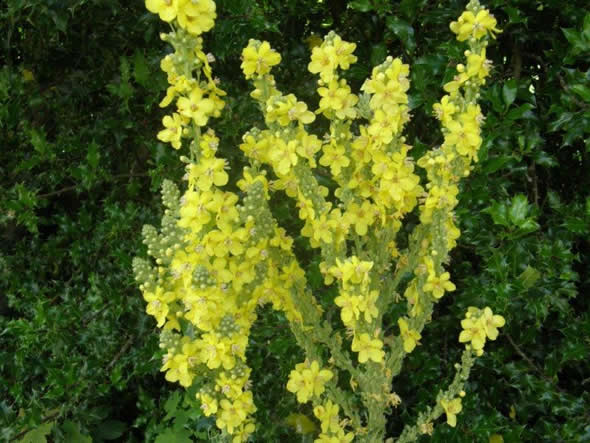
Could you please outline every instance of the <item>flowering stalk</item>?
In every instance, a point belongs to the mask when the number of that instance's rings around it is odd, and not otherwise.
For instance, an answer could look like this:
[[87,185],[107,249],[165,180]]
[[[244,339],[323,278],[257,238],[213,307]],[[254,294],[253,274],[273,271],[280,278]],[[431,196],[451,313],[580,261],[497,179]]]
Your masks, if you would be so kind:
[[[166,209],[160,234],[151,226],[144,227],[144,240],[157,265],[135,258],[134,269],[150,313],[163,329],[160,346],[166,350],[163,367],[167,380],[189,387],[196,384],[204,415],[216,417],[216,425],[235,442],[246,441],[254,431],[255,400],[251,392],[245,350],[258,307],[267,303],[283,313],[307,359],[292,370],[285,387],[302,403],[310,402],[322,429],[315,442],[382,442],[385,437],[386,413],[402,401],[391,386],[401,369],[404,357],[419,346],[424,326],[430,320],[435,302],[456,289],[444,267],[460,233],[453,220],[460,178],[469,174],[481,143],[480,127],[483,119],[477,100],[491,66],[484,56],[488,37],[497,32],[495,19],[474,0],[458,20],[450,25],[460,41],[467,41],[466,63],[457,66],[457,77],[443,88],[448,93],[434,108],[443,130],[444,143],[418,160],[417,165],[426,170],[428,181],[422,186],[402,130],[410,118],[408,104],[409,66],[389,56],[364,83],[359,97],[339,74],[356,62],[355,47],[332,32],[313,50],[308,70],[318,76],[319,109],[312,111],[294,95],[279,91],[271,71],[282,59],[266,42],[251,40],[242,53],[242,71],[255,87],[251,95],[259,104],[267,127],[248,130],[240,147],[250,162],[237,183],[245,198],[221,189],[229,180],[226,161],[216,155],[219,141],[212,129],[204,130],[210,118],[221,115],[224,94],[211,74],[212,56],[204,54],[200,35],[213,27],[216,6],[212,0],[146,0],[146,7],[172,25],[172,31],[162,36],[176,51],[161,61],[170,85],[161,106],[176,104],[176,111],[165,117],[158,138],[178,149],[188,146],[189,157],[185,156],[187,187],[183,194],[169,181],[164,183],[162,195]],[[438,393],[435,405],[418,416],[417,423],[406,427],[398,441],[414,441],[420,433],[431,433],[434,421],[445,412],[449,426],[455,426],[465,382],[476,356],[482,355],[486,338],[494,340],[505,320],[488,309],[469,308],[459,341],[468,343],[454,380],[446,391]],[[320,268],[327,286],[336,284],[339,295],[332,301],[347,334],[334,330],[307,284],[305,276],[292,251],[292,240],[278,224],[267,207],[271,192],[283,191],[296,202],[298,216],[304,223],[301,233],[321,255]],[[397,238],[405,215],[418,208],[421,223],[408,240],[409,248],[398,250]],[[404,293],[408,313],[396,319],[399,333],[386,336],[383,319]],[[330,120],[329,131],[320,138],[308,130],[319,114]],[[327,167],[335,185],[333,192],[318,183],[315,170]],[[352,390],[342,389],[347,380]]]

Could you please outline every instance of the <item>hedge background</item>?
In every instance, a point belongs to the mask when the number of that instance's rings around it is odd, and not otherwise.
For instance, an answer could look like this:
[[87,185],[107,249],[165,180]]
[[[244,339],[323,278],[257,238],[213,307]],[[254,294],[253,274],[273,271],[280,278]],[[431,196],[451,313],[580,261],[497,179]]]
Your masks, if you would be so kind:
[[[143,223],[157,224],[162,210],[158,190],[165,177],[180,182],[183,170],[175,152],[155,139],[164,112],[157,105],[167,85],[158,63],[168,49],[157,36],[165,27],[137,1],[97,0],[6,0],[0,8],[0,27],[3,31],[0,82],[0,430],[2,441],[151,441],[166,442],[215,441],[213,421],[202,416],[192,395],[166,382],[159,372],[160,360],[154,323],[144,312],[144,303],[132,277],[131,257],[144,252],[140,234]],[[457,339],[464,310],[470,305],[489,306],[507,319],[507,325],[474,369],[456,429],[440,424],[432,437],[436,442],[523,441],[572,442],[590,441],[590,315],[588,307],[590,257],[590,14],[586,0],[490,0],[486,3],[504,31],[487,52],[495,67],[483,97],[485,140],[476,170],[463,185],[458,212],[462,234],[449,267],[458,291],[440,303],[431,324],[426,327],[421,346],[410,356],[394,388],[404,401],[388,421],[392,437],[450,380],[460,349]],[[358,63],[347,75],[357,89],[372,68],[389,54],[402,57],[411,67],[412,118],[407,136],[416,157],[442,140],[431,112],[462,53],[461,45],[453,39],[447,25],[462,12],[464,1],[219,0],[217,25],[206,38],[206,48],[215,55],[214,71],[229,94],[223,116],[212,124],[222,137],[221,153],[237,171],[241,161],[237,148],[242,132],[261,122],[239,68],[239,55],[249,38],[266,39],[284,56],[277,74],[280,87],[313,105],[314,77],[305,71],[312,39],[334,28],[345,40],[357,42]],[[313,425],[305,419],[313,415],[285,392],[286,377],[300,356],[282,318],[264,310],[252,337],[251,360],[259,426],[254,441],[312,441]],[[313,284],[318,271],[305,240],[297,238],[297,250]],[[289,208],[277,199],[275,213],[296,237],[298,229],[287,216]],[[296,436],[293,424],[303,422],[308,434]]]

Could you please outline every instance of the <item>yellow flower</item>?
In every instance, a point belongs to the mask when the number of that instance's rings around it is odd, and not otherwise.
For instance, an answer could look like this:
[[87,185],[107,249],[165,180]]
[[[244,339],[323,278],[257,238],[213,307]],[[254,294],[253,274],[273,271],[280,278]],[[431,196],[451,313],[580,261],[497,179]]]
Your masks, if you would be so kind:
[[315,159],[315,155],[321,148],[322,144],[318,137],[312,134],[308,134],[307,132],[303,130],[297,134],[297,139],[299,142],[297,146],[297,154],[307,159],[311,168],[315,168],[317,165]]
[[325,390],[324,384],[333,378],[333,374],[330,370],[324,369],[320,370],[319,364],[316,360],[310,363],[306,359],[306,362],[296,365],[296,368],[290,372],[289,379],[287,386],[287,390],[297,395],[298,402],[305,403],[315,396],[320,396]]
[[313,409],[314,415],[320,420],[322,432],[336,432],[340,429],[339,420],[339,407],[337,404],[333,404],[331,400],[328,400],[325,404],[317,406]]
[[368,130],[368,133],[384,144],[388,144],[392,141],[394,134],[398,134],[401,122],[401,112],[387,113],[380,109],[375,111],[375,112]]
[[349,69],[350,65],[357,61],[357,57],[352,54],[356,48],[356,44],[347,42],[342,40],[340,36],[335,35],[331,43],[334,49],[335,59],[336,57],[336,63],[344,70]]
[[440,120],[445,127],[452,119],[453,114],[459,109],[454,103],[450,101],[450,96],[446,95],[441,99],[441,102],[433,105],[434,115],[435,113],[436,118]]
[[158,286],[155,292],[144,292],[143,296],[145,301],[148,302],[146,309],[146,312],[156,318],[158,327],[162,327],[165,321],[169,311],[168,301],[172,301],[173,297],[168,293],[165,294],[162,287]]
[[351,203],[346,212],[346,216],[350,223],[350,224],[355,226],[355,230],[358,235],[362,236],[366,235],[368,231],[368,227],[374,223],[374,209],[369,201],[365,200],[361,206],[355,203]]
[[317,35],[316,34],[312,34],[304,40],[307,44],[310,50],[312,50],[316,47],[318,47],[323,43],[323,39]]
[[339,176],[341,172],[342,168],[349,166],[351,160],[347,157],[345,147],[336,143],[332,143],[323,148],[323,154],[319,161],[322,166],[329,166],[331,170],[332,175]]
[[275,143],[273,148],[269,155],[270,159],[277,174],[282,176],[288,174],[292,167],[296,165],[298,160],[297,149],[298,142],[295,140],[290,140],[287,142],[280,138],[275,138]]
[[250,40],[249,44],[242,52],[242,62],[241,67],[247,79],[252,78],[256,74],[260,76],[267,74],[270,72],[272,66],[279,64],[281,60],[280,54],[273,50],[267,40],[261,43],[254,40]]
[[414,330],[409,328],[408,322],[403,318],[399,318],[398,323],[400,330],[400,334],[402,338],[403,342],[404,350],[407,353],[411,353],[419,342],[421,336],[418,332]]
[[358,296],[354,296],[346,292],[342,292],[339,296],[334,299],[334,303],[341,308],[341,318],[343,323],[348,326],[354,324],[354,320],[358,320],[360,313],[361,298]]
[[197,187],[202,191],[208,191],[213,185],[218,186],[223,186],[228,183],[229,175],[225,172],[226,162],[224,159],[216,158],[203,158],[200,163],[191,165],[189,172],[189,176],[195,177]]
[[380,339],[371,339],[368,333],[363,333],[359,336],[354,336],[351,348],[354,352],[359,352],[358,359],[361,364],[371,360],[378,363],[383,361],[384,356],[383,343]]
[[318,73],[324,82],[329,82],[333,77],[338,61],[334,47],[329,45],[322,45],[322,46],[313,48],[311,59],[311,61],[308,66],[308,70],[312,73]]
[[163,21],[170,22],[175,19],[177,15],[178,5],[178,0],[145,0],[145,4],[147,9],[151,12],[158,15]]
[[216,413],[218,409],[218,404],[217,399],[205,393],[197,393],[197,399],[199,399],[201,403],[201,407],[200,407],[206,417]]
[[311,392],[309,384],[309,381],[304,378],[302,374],[299,370],[296,369],[291,371],[289,376],[289,380],[287,384],[287,390],[297,395],[297,401],[301,403],[306,403],[311,396]]
[[364,314],[364,318],[367,323],[369,323],[375,318],[377,318],[379,312],[376,303],[380,293],[376,290],[372,290],[367,294],[362,295],[359,305],[359,310]]
[[220,404],[221,410],[216,421],[216,425],[221,429],[226,429],[229,434],[233,434],[235,429],[239,427],[246,419],[248,414],[255,412],[256,408],[253,403],[251,390],[242,393],[239,397],[232,402],[225,399],[221,400]]
[[157,138],[162,141],[171,143],[172,147],[178,150],[181,146],[182,126],[182,119],[180,115],[174,112],[172,116],[165,116],[163,119],[163,124],[166,129],[162,130],[157,134]]
[[462,409],[461,398],[456,398],[450,401],[441,398],[440,402],[447,416],[447,422],[449,426],[454,427],[456,426],[456,414],[460,413]]
[[485,344],[486,337],[486,333],[484,324],[480,320],[479,318],[467,318],[461,321],[461,323],[463,330],[460,334],[459,338],[459,342],[463,343],[466,342],[471,342],[472,347],[476,351],[482,350]]
[[312,123],[315,119],[315,115],[310,111],[308,111],[306,103],[298,101],[288,110],[287,114],[290,121],[297,120],[303,124],[308,124]]
[[487,337],[491,340],[496,340],[498,333],[498,328],[505,325],[505,320],[502,316],[498,315],[494,315],[492,311],[489,307],[485,307],[481,318]]
[[455,290],[456,286],[451,282],[449,280],[451,275],[447,272],[443,272],[438,278],[433,272],[429,274],[427,281],[423,288],[424,292],[432,292],[433,296],[437,299],[439,299],[443,296],[445,291],[451,292]]
[[322,87],[318,88],[318,93],[322,98],[320,99],[319,106],[320,111],[332,110],[336,111],[341,109],[344,107],[345,101],[351,89],[347,87],[341,87],[341,83],[334,79],[327,84],[327,87]]
[[485,47],[480,54],[470,53],[467,58],[467,63],[466,74],[470,77],[476,77],[481,80],[482,80],[489,75],[489,70],[491,66],[491,62],[486,59],[486,52]]
[[450,28],[457,36],[457,40],[464,41],[470,38],[480,39],[489,33],[495,39],[495,33],[500,33],[501,31],[496,28],[497,22],[493,15],[490,14],[488,10],[483,9],[475,14],[471,11],[464,11],[458,20],[451,23]]
[[187,356],[183,354],[177,354],[170,358],[166,361],[161,370],[162,371],[166,371],[165,380],[172,382],[179,382],[184,387],[189,387],[192,383],[194,375],[193,373],[189,372]]
[[311,223],[313,230],[313,239],[318,242],[322,241],[329,244],[333,241],[332,231],[335,227],[333,221],[327,218],[326,214],[322,214],[319,218],[312,219]]
[[193,35],[199,35],[210,30],[214,25],[214,21],[216,17],[216,6],[213,0],[200,0],[196,1],[192,0],[178,0],[178,21],[179,25]]
[[240,443],[248,441],[249,436],[255,431],[255,427],[254,423],[250,423],[246,421],[237,428],[231,443]]
[[181,115],[191,119],[199,126],[206,126],[209,116],[213,113],[215,106],[214,102],[208,98],[203,98],[204,91],[198,87],[194,87],[191,91],[188,97],[180,97],[177,102],[178,111]]

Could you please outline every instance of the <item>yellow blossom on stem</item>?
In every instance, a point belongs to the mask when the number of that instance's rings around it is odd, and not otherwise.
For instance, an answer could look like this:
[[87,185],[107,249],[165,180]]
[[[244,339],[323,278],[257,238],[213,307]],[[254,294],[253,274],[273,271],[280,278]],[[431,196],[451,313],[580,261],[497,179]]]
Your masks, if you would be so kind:
[[330,370],[324,369],[320,369],[318,361],[314,361],[310,363],[306,361],[305,363],[298,364],[295,369],[291,371],[286,389],[297,395],[298,402],[305,403],[313,397],[317,397],[323,393],[325,389],[325,383],[333,378],[333,374]]
[[398,325],[400,329],[400,334],[403,341],[403,345],[405,353],[411,353],[419,342],[421,336],[416,330],[410,329],[408,323],[405,318],[398,318]]
[[333,143],[324,147],[322,156],[319,162],[322,166],[329,166],[333,175],[336,176],[340,175],[342,168],[349,166],[350,160],[347,156],[344,146]]
[[179,25],[191,34],[195,35],[199,35],[210,30],[214,25],[214,21],[216,17],[216,6],[213,0],[200,0],[196,1],[192,0],[178,0],[178,21]]
[[353,203],[349,206],[346,212],[346,216],[350,224],[355,226],[355,230],[358,235],[363,236],[367,234],[368,227],[374,223],[374,214],[373,207],[369,201],[366,200],[360,205]]
[[312,73],[319,73],[320,77],[326,82],[329,82],[333,76],[333,72],[336,68],[338,60],[334,46],[323,46],[313,48],[311,57],[311,61],[308,66],[308,70]]
[[477,351],[482,350],[485,344],[486,336],[485,327],[479,318],[468,318],[461,321],[461,325],[464,330],[460,333],[459,340],[462,343],[466,342],[470,342],[473,349]]
[[360,311],[361,303],[361,297],[352,295],[346,292],[342,292],[339,296],[334,299],[334,303],[341,308],[341,318],[343,323],[348,326],[354,324],[354,320],[358,320],[361,310]]
[[444,294],[445,291],[451,292],[455,290],[456,286],[450,281],[450,276],[449,272],[443,272],[440,276],[436,276],[434,273],[430,273],[428,277],[427,281],[423,288],[424,292],[432,292],[432,294],[436,299],[440,299]]
[[450,100],[450,96],[446,95],[441,99],[441,102],[433,105],[433,110],[436,117],[438,119],[446,126],[452,121],[452,117],[454,113],[458,110],[457,106]]
[[335,35],[331,43],[334,49],[334,53],[336,58],[336,62],[340,67],[341,69],[346,70],[350,67],[350,65],[357,61],[357,57],[352,54],[356,48],[356,44],[347,42],[342,40],[340,36]]
[[188,97],[180,97],[177,102],[178,111],[181,115],[191,119],[199,126],[206,126],[209,117],[213,112],[215,105],[211,99],[203,98],[204,91],[197,87],[193,88]]
[[225,399],[221,400],[220,405],[221,411],[216,421],[217,426],[221,429],[226,429],[229,434],[233,434],[235,429],[243,422],[244,422],[249,414],[255,412],[256,408],[253,403],[251,390],[243,393],[232,402]]
[[505,318],[499,315],[494,315],[492,311],[489,307],[485,307],[482,315],[482,319],[487,337],[491,340],[496,340],[498,333],[498,328],[505,325]]
[[441,399],[440,402],[447,416],[447,424],[452,427],[456,427],[456,415],[461,412],[462,409],[461,398],[456,398],[452,400]]
[[242,52],[242,62],[241,67],[247,79],[252,78],[255,74],[260,76],[270,73],[271,67],[280,63],[281,59],[281,55],[271,48],[269,43],[265,41],[261,43],[254,40],[250,40],[249,44]]
[[340,429],[339,420],[339,406],[335,404],[329,399],[325,404],[317,406],[313,409],[314,415],[320,420],[322,432],[336,432]]
[[158,14],[161,20],[168,22],[170,22],[176,18],[178,9],[178,0],[146,0],[145,3],[147,9],[154,14]]
[[457,21],[453,21],[450,25],[450,29],[457,35],[457,40],[464,41],[470,38],[480,39],[489,33],[494,39],[496,33],[502,32],[496,28],[497,22],[493,15],[486,9],[482,9],[475,14],[471,11],[467,11],[463,12]]
[[157,134],[157,138],[162,141],[171,143],[174,149],[179,149],[181,145],[182,128],[183,124],[182,119],[179,114],[173,112],[173,116],[165,116],[163,119],[163,124],[166,129],[162,130]]
[[369,360],[379,363],[383,361],[384,356],[383,343],[380,339],[371,339],[368,333],[363,333],[359,336],[355,336],[352,343],[351,349],[355,352],[359,352],[358,359],[360,363],[365,363]]

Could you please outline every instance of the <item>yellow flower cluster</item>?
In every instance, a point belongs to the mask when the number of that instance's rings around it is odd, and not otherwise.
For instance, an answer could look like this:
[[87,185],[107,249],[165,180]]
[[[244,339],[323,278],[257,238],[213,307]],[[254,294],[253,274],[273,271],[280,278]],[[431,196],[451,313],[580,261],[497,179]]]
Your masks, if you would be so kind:
[[[167,208],[160,235],[151,227],[144,229],[145,241],[158,266],[150,276],[146,264],[135,263],[149,314],[155,317],[162,329],[161,345],[166,351],[162,368],[168,380],[189,388],[198,376],[201,387],[198,394],[205,416],[215,415],[217,427],[232,435],[234,442],[246,441],[255,428],[252,415],[256,411],[249,381],[250,370],[246,363],[245,353],[249,335],[259,305],[271,302],[275,309],[283,311],[290,322],[301,322],[301,316],[290,295],[291,287],[305,278],[291,251],[292,240],[276,224],[267,206],[269,185],[264,172],[257,168],[245,168],[237,185],[245,196],[239,204],[238,194],[221,190],[229,181],[226,161],[216,156],[219,140],[211,129],[201,132],[210,117],[217,117],[223,107],[223,92],[218,88],[209,64],[213,57],[203,54],[201,38],[195,36],[194,27],[188,27],[181,17],[187,16],[186,2],[153,2],[147,1],[147,7],[172,23],[173,31],[162,38],[174,46],[175,51],[163,59],[162,68],[168,75],[170,86],[161,106],[166,106],[176,100],[177,112],[164,118],[164,128],[157,136],[179,150],[185,139],[189,140],[190,157],[181,157],[186,164],[187,189],[182,196],[172,184],[166,184],[162,194]],[[213,1],[191,2],[202,10],[202,14],[215,9]],[[299,103],[294,103],[296,118],[306,122],[309,117]],[[192,15],[190,21],[205,23],[205,18]],[[263,73],[265,64],[259,62],[256,70]],[[270,65],[274,63],[271,57],[263,63]],[[212,24],[200,27],[204,30],[212,28]]]
[[341,290],[339,295],[334,300],[335,304],[341,308],[340,313],[342,321],[347,328],[353,332],[352,350],[358,353],[358,359],[360,363],[366,363],[369,359],[380,364],[383,360],[384,354],[382,341],[377,338],[371,338],[368,332],[375,329],[372,325],[373,320],[377,318],[379,313],[376,304],[379,294],[378,290],[370,290],[370,279],[369,272],[373,266],[373,262],[361,261],[355,255],[343,262],[336,258],[336,265],[331,267],[328,271],[330,276],[338,279]]
[[[420,344],[421,332],[435,304],[445,293],[456,289],[444,267],[460,233],[453,219],[461,177],[467,176],[481,144],[482,113],[476,101],[491,67],[486,58],[486,38],[497,32],[495,19],[474,0],[452,28],[460,41],[469,41],[465,64],[457,65],[457,76],[443,87],[447,93],[433,109],[443,128],[444,143],[426,154],[416,163],[427,171],[428,183],[422,187],[402,131],[409,120],[409,67],[398,58],[387,57],[363,84],[358,96],[339,73],[356,63],[355,46],[331,32],[313,48],[308,70],[318,76],[319,107],[314,110],[294,95],[279,92],[271,70],[282,58],[267,42],[251,40],[242,53],[242,72],[254,85],[251,96],[258,102],[267,128],[253,128],[244,135],[240,147],[249,161],[236,184],[241,194],[221,189],[230,182],[228,163],[217,155],[220,141],[213,130],[203,128],[224,109],[223,92],[212,75],[213,56],[204,54],[201,34],[214,27],[215,3],[211,0],[146,0],[146,6],[173,27],[164,38],[175,50],[161,61],[170,85],[160,106],[175,105],[176,111],[166,116],[157,138],[177,149],[188,148],[189,155],[180,157],[186,165],[186,190],[182,193],[172,184],[164,183],[163,196],[166,209],[160,234],[152,227],[144,227],[144,239],[157,267],[140,260],[133,262],[148,311],[162,328],[161,347],[166,351],[162,368],[168,380],[189,388],[198,380],[198,398],[205,416],[215,416],[217,427],[231,436],[234,443],[246,441],[256,429],[252,415],[256,412],[246,354],[250,331],[257,317],[257,308],[267,303],[283,312],[308,358],[291,371],[286,387],[303,404],[311,401],[322,428],[316,442],[351,442],[356,435],[371,433],[374,442],[383,437],[382,430],[370,429],[376,416],[371,412],[365,429],[362,417],[339,395],[337,368],[351,372],[350,385],[364,391],[360,399],[370,412],[388,407],[391,378],[402,357]],[[322,310],[307,287],[305,276],[292,251],[293,240],[278,226],[268,207],[271,192],[281,190],[294,200],[303,227],[301,233],[321,254],[319,269],[327,286],[336,283],[339,291],[334,300],[358,361],[353,362],[341,346],[347,342],[322,319]],[[460,338],[480,355],[486,337],[494,340],[504,319],[489,310],[469,309]],[[398,318],[399,337],[385,337],[380,324],[403,281],[408,314]],[[404,216],[419,206],[420,225],[409,239],[408,250],[398,251],[395,240]],[[462,404],[455,391],[440,401],[439,416],[445,410],[449,424],[453,427]],[[329,129],[321,137],[308,130],[320,114],[329,120]],[[318,175],[330,176],[333,192],[318,182]],[[329,368],[322,367],[321,354],[330,350]],[[392,277],[391,258],[399,259]],[[402,277],[413,271],[411,281]],[[351,423],[355,432],[346,432]],[[340,419],[340,408],[347,417]]]
[[498,328],[505,325],[505,319],[500,315],[494,315],[490,308],[486,306],[483,310],[473,307],[469,307],[464,320],[461,321],[461,325],[464,330],[460,333],[459,340],[462,343],[468,343],[478,356],[482,356],[484,346],[487,338],[493,341],[498,337]]
[[[368,262],[359,267],[359,259],[355,256],[336,260],[346,249],[345,240],[353,233],[359,236],[366,236],[370,227],[386,227],[396,232],[404,215],[415,207],[422,191],[409,154],[410,147],[400,135],[409,118],[407,93],[409,68],[398,59],[389,58],[374,70],[363,86],[369,105],[368,124],[359,124],[359,135],[351,131],[351,122],[362,114],[357,96],[352,94],[345,80],[338,76],[337,69],[346,69],[357,60],[353,53],[355,45],[344,41],[332,32],[326,36],[323,43],[313,49],[309,70],[320,76],[318,92],[321,98],[317,112],[330,119],[330,132],[321,139],[307,132],[305,125],[313,121],[313,114],[291,94],[285,96],[275,88],[276,83],[268,68],[279,60],[267,43],[252,40],[243,52],[242,68],[246,78],[253,78],[255,89],[252,96],[258,100],[269,130],[252,129],[244,137],[240,149],[256,164],[269,164],[278,178],[272,185],[274,189],[284,189],[288,196],[296,199],[299,217],[305,222],[302,232],[314,247],[328,248],[335,252],[320,264],[327,285],[338,279],[342,289],[335,302],[341,309],[341,319],[346,326],[355,332],[361,319],[369,325],[378,315],[376,304],[380,291],[369,289]],[[352,349],[359,353],[359,361],[383,362],[382,340],[365,332],[354,335]],[[328,166],[339,187],[334,194],[343,202],[336,208],[326,201],[327,189],[319,185],[311,171],[317,167],[316,154],[321,166]],[[348,271],[355,267],[364,272],[362,281],[348,280]],[[396,252],[394,241],[389,244],[393,256]]]
[[[418,319],[423,315],[430,315],[432,305],[446,293],[456,289],[443,265],[461,232],[455,224],[454,209],[458,203],[459,181],[470,173],[472,162],[477,161],[477,153],[482,143],[481,130],[483,116],[477,102],[480,87],[484,85],[491,66],[486,57],[487,36],[497,32],[495,19],[475,1],[472,1],[457,22],[453,22],[451,28],[457,35],[459,41],[468,40],[471,49],[465,51],[466,63],[457,65],[457,76],[443,87],[447,94],[433,107],[435,116],[441,123],[444,139],[440,148],[429,151],[416,163],[426,170],[428,179],[426,190],[420,197],[420,220],[424,230],[417,247],[419,251],[416,258],[415,277],[407,286],[404,294],[407,300],[410,317]],[[400,327],[405,352],[413,348],[415,339],[403,320]]]
[[161,69],[167,73],[169,85],[166,96],[160,104],[161,108],[167,106],[176,99],[176,105],[177,111],[163,118],[164,129],[159,132],[157,136],[159,140],[169,143],[176,149],[181,149],[183,139],[194,140],[200,133],[200,128],[207,125],[209,118],[219,116],[224,106],[224,102],[221,98],[226,93],[218,88],[216,82],[212,77],[208,58],[202,50],[202,39],[186,33],[181,27],[169,34],[164,34],[162,38],[174,46],[175,52],[163,58],[161,62]]

